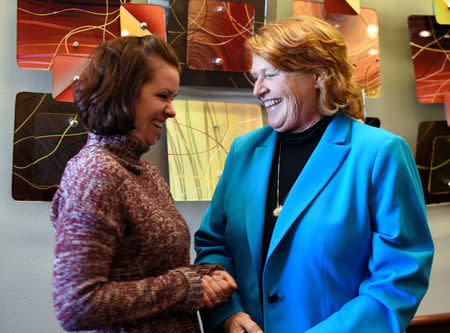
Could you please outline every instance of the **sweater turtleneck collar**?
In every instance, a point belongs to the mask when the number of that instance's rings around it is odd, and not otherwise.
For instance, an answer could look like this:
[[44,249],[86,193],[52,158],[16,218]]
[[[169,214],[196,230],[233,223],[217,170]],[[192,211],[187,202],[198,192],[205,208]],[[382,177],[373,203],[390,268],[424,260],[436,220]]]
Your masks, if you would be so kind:
[[88,139],[86,145],[92,145],[101,146],[123,166],[133,172],[140,173],[143,171],[144,166],[140,157],[150,149],[150,145],[143,144],[135,138],[127,135],[99,135],[92,133],[88,133]]

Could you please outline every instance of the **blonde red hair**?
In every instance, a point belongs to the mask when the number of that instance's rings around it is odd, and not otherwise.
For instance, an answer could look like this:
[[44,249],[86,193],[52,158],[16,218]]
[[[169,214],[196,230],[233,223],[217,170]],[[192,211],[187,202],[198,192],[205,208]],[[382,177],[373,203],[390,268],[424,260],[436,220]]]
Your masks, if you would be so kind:
[[253,53],[263,58],[280,70],[287,72],[303,71],[319,74],[319,85],[320,90],[319,105],[321,112],[325,115],[332,115],[340,109],[357,119],[364,119],[361,89],[354,82],[354,65],[348,60],[346,44],[341,33],[331,25],[320,19],[310,16],[302,15],[268,24],[260,28],[257,34],[246,41],[246,47]]

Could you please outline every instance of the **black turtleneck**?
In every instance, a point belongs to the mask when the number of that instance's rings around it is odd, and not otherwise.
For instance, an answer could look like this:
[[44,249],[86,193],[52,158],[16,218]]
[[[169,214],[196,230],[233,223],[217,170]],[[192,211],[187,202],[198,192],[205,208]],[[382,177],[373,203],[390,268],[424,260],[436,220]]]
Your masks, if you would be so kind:
[[277,218],[273,216],[273,211],[277,204],[277,190],[278,158],[281,149],[280,163],[279,198],[279,202],[282,206],[284,201],[317,145],[331,120],[332,117],[326,116],[311,127],[301,132],[295,133],[279,133],[277,139],[276,149],[274,154],[269,183],[264,227],[262,259],[264,264],[272,235]]

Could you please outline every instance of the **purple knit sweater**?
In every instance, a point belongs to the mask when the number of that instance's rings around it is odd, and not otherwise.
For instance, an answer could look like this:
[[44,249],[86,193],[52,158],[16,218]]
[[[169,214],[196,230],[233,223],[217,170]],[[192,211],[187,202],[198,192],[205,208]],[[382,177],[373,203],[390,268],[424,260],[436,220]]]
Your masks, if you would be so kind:
[[175,207],[167,184],[156,167],[151,163],[140,159],[141,155],[150,148],[127,136],[101,136],[89,134],[87,145],[67,164],[60,186],[53,199],[50,216],[56,232],[56,242],[54,268],[54,304],[57,317],[64,330],[71,331],[114,332],[200,332],[196,312],[203,305],[203,289],[200,278],[215,269],[220,269],[218,265],[189,265],[190,234],[186,223]]

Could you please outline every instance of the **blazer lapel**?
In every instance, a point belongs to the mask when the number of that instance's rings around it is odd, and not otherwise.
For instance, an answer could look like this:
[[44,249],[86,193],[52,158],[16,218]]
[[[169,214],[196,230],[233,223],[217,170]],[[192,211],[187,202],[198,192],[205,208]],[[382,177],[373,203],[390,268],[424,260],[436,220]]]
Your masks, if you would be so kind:
[[326,184],[343,162],[350,150],[350,146],[343,144],[347,137],[350,127],[351,121],[349,117],[343,114],[338,114],[333,119],[326,130],[323,136],[292,188],[284,204],[274,229],[267,256],[267,260],[289,229],[299,216]]
[[274,153],[277,134],[273,130],[264,142],[255,148],[249,175],[250,179],[249,186],[248,201],[246,207],[246,228],[249,246],[253,262],[258,278],[262,268],[262,260],[261,256],[262,248],[262,241],[268,185],[271,169],[272,161]]

